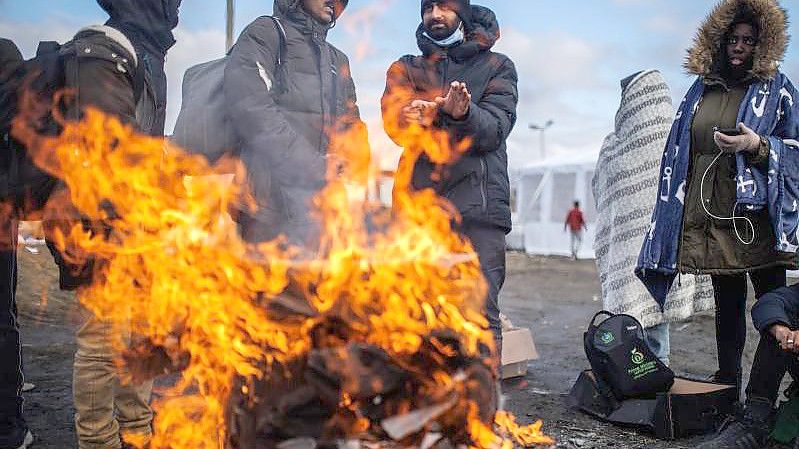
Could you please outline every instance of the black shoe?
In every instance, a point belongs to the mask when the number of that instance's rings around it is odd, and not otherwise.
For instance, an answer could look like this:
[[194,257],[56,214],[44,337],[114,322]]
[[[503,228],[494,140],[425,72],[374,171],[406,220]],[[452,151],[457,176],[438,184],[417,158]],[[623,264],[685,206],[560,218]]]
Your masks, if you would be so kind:
[[761,449],[766,447],[771,429],[771,416],[758,416],[748,409],[742,414],[728,418],[722,426],[718,434],[714,438],[699,445],[696,449]]
[[0,424],[0,449],[28,449],[32,443],[34,439],[32,434],[24,423],[25,422],[14,422],[8,423]]

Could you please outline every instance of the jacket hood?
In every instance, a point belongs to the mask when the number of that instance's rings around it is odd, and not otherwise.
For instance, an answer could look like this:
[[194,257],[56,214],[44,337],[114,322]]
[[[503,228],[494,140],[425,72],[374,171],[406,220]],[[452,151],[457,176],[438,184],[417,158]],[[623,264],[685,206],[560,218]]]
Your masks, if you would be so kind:
[[166,51],[174,45],[175,41],[172,31],[178,26],[178,12],[182,0],[97,0],[98,4],[109,14],[110,18],[108,25],[118,29],[127,35],[137,47],[142,47],[161,56],[165,55]]
[[15,71],[24,62],[24,58],[16,45],[10,40],[0,38],[0,84],[4,83]]
[[764,80],[773,78],[777,73],[779,65],[783,59],[789,42],[787,13],[776,0],[721,0],[707,17],[695,36],[693,46],[688,52],[684,66],[688,73],[705,77],[719,74],[722,61],[727,56],[721,53],[724,39],[739,12],[748,9],[752,11],[759,28],[759,39],[754,51],[754,61],[750,72],[753,77]]
[[291,22],[303,32],[309,34],[316,33],[324,37],[326,37],[328,31],[335,26],[335,20],[337,20],[346,8],[349,0],[336,0],[340,5],[341,9],[336,8],[337,14],[332,24],[328,25],[323,25],[312,18],[302,7],[302,0],[275,0],[273,12],[276,17],[282,18]]
[[[465,23],[466,38],[464,42],[459,45],[449,49],[449,53],[453,58],[460,59],[466,59],[480,52],[490,50],[500,38],[500,27],[498,21],[494,12],[489,8],[477,5],[471,5],[471,23]],[[420,24],[416,32],[417,44],[425,56],[440,53],[444,51],[432,41],[424,35],[424,25]]]
[[619,139],[623,139],[635,133],[642,124],[647,123],[651,126],[653,120],[657,121],[662,125],[667,126],[671,124],[674,115],[670,90],[662,74],[656,70],[645,70],[635,75],[622,91],[620,106],[615,118],[615,132]]

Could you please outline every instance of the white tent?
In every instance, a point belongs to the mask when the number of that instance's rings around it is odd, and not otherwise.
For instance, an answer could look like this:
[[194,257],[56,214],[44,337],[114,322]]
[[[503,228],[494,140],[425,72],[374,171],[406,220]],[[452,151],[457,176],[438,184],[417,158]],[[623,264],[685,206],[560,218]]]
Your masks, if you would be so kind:
[[592,153],[561,154],[522,168],[517,172],[516,189],[516,212],[514,216],[514,228],[509,240],[512,246],[519,246],[529,254],[570,256],[570,238],[568,232],[564,232],[564,223],[568,212],[572,207],[574,201],[579,201],[589,229],[584,234],[584,238],[579,258],[594,258],[593,247],[596,217],[595,203],[591,189],[591,184],[599,152]]

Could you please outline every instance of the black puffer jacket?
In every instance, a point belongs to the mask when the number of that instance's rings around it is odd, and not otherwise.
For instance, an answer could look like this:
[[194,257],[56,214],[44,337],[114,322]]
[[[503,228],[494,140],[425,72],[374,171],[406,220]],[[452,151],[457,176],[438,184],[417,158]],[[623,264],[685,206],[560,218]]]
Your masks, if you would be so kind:
[[[384,126],[387,132],[397,144],[406,148],[397,178],[417,149],[410,148],[403,135],[407,127],[399,110],[415,99],[432,101],[438,96],[445,96],[450,84],[454,81],[465,82],[472,96],[472,103],[468,114],[463,120],[457,121],[441,113],[434,126],[449,131],[455,143],[471,138],[471,147],[457,162],[445,167],[436,167],[427,156],[422,155],[413,166],[412,185],[414,189],[433,188],[440,195],[450,200],[459,210],[465,223],[474,222],[497,226],[509,232],[511,228],[510,195],[506,141],[515,123],[518,98],[517,75],[513,62],[507,56],[490,51],[500,36],[496,15],[486,7],[472,5],[471,24],[466,25],[467,39],[458,46],[448,49],[440,48],[423,35],[422,25],[417,31],[417,40],[423,56],[405,56],[391,66],[388,72],[386,90],[382,99]],[[436,175],[437,168],[443,169],[440,178]]]
[[752,310],[752,317],[755,327],[761,332],[767,332],[774,324],[782,324],[794,330],[799,330],[799,285],[792,285],[794,286],[780,288],[764,295],[757,301]]
[[[281,67],[282,75],[277,74],[276,64],[280,43],[280,36],[273,21],[268,18],[259,18],[245,29],[230,53],[225,73],[224,88],[229,116],[242,143],[241,157],[247,168],[250,184],[259,209],[253,213],[242,213],[239,218],[244,239],[255,242],[271,240],[282,233],[295,243],[311,244],[316,233],[310,218],[311,199],[325,184],[327,156],[331,133],[343,127],[357,126],[363,141],[353,144],[353,148],[367,149],[365,127],[359,118],[354,83],[350,75],[349,62],[345,54],[325,41],[329,27],[316,22],[302,9],[300,0],[275,0],[274,14],[285,28],[287,39]],[[278,88],[282,79],[282,92]]]
[[7,39],[0,39],[0,82],[4,81],[6,77],[12,73],[24,60],[17,46],[11,41]]

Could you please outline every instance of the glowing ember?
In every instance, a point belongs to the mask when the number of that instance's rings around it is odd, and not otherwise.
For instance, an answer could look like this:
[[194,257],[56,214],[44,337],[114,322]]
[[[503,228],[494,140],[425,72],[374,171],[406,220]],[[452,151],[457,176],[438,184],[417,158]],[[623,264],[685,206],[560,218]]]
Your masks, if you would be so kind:
[[[454,213],[449,205],[430,191],[415,192],[399,189],[391,213],[352,195],[364,190],[368,162],[359,161],[366,149],[350,147],[347,132],[334,137],[331,160],[353,160],[343,177],[332,177],[315,201],[323,231],[318,254],[277,241],[251,247],[241,240],[227,209],[245,196],[239,185],[223,181],[202,157],[191,156],[161,140],[146,137],[95,110],[88,110],[82,122],[65,124],[61,137],[37,136],[22,119],[15,122],[14,135],[30,147],[37,163],[69,186],[69,198],[83,216],[113,232],[88,232],[80,225],[54,235],[58,245],[76,259],[93,254],[103,261],[95,284],[79,293],[82,303],[121,330],[130,326],[139,343],[125,354],[134,374],[148,371],[135,364],[155,358],[181,369],[181,380],[155,407],[157,414],[151,447],[155,449],[222,449],[240,423],[231,417],[231,407],[255,408],[286,393],[297,372],[336,382],[335,405],[324,427],[343,440],[403,433],[409,424],[401,419],[425,416],[438,424],[423,425],[404,440],[413,444],[433,427],[478,449],[553,443],[540,433],[540,423],[521,429],[509,415],[494,412],[494,378],[485,350],[494,344],[481,310],[486,287],[472,248],[451,229]],[[446,136],[414,130],[410,136],[440,162],[457,156]],[[388,391],[389,385],[402,394],[390,400],[372,394],[366,403],[362,391]],[[52,201],[45,215],[64,214],[61,201]],[[379,368],[382,375],[363,378]]]

